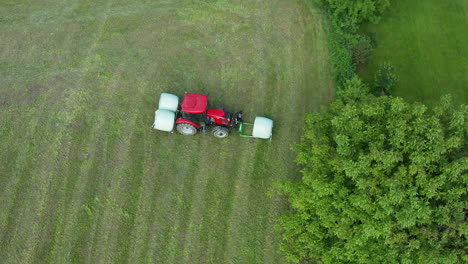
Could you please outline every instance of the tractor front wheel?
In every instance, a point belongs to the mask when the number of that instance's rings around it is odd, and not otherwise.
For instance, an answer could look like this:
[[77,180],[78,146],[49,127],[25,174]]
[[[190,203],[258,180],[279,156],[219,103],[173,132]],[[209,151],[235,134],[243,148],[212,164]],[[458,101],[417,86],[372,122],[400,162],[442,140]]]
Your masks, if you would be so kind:
[[193,136],[194,135],[198,132],[197,131],[196,127],[190,124],[186,123],[180,123],[179,125],[178,123],[176,128],[179,133],[183,135]]
[[213,129],[213,133],[214,137],[219,138],[226,138],[229,134],[229,130],[227,128],[219,126],[217,126]]

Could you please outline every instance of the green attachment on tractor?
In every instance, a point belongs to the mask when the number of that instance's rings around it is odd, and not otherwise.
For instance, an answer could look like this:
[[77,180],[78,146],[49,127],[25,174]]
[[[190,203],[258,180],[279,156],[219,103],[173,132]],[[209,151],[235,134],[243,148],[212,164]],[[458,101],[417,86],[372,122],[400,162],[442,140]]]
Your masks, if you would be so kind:
[[[272,137],[273,120],[270,119],[265,117],[256,117],[254,123],[242,122],[239,125],[238,131],[241,137],[249,137],[266,139],[270,139],[270,142]],[[245,133],[245,126],[247,125],[252,126],[251,135]]]
[[245,122],[241,122],[238,129],[239,135],[242,137],[254,137],[251,135],[244,134],[244,125],[254,125],[251,123]]

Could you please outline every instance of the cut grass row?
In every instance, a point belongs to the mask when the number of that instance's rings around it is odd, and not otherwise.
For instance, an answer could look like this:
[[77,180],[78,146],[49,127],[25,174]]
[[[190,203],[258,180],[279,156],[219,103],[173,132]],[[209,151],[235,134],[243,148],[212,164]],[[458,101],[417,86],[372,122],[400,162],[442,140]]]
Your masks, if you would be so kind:
[[[0,5],[2,46],[0,56],[0,149],[0,258],[6,263],[83,263],[285,263],[278,249],[280,237],[274,226],[286,203],[282,199],[266,195],[276,181],[297,176],[290,145],[301,135],[302,120],[306,112],[316,110],[331,100],[332,93],[322,13],[307,6],[301,1],[142,1],[35,1],[6,1]],[[240,138],[234,135],[221,141],[207,135],[187,137],[150,130],[158,97],[162,91],[183,95],[184,91],[208,94],[212,105],[246,112],[246,119],[252,120],[255,115],[272,117],[275,121],[273,142]]]

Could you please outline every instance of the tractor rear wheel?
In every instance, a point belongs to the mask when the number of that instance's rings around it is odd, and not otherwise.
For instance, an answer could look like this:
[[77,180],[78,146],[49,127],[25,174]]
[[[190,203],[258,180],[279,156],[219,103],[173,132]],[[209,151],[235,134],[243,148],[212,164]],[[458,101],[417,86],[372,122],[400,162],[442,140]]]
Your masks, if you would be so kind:
[[178,123],[176,128],[179,133],[183,135],[186,135],[191,136],[196,134],[197,132],[197,131],[196,127],[190,124],[186,123],[180,123],[179,125]]
[[213,130],[212,132],[214,137],[219,138],[226,138],[229,134],[229,130],[227,128],[219,126],[216,126]]

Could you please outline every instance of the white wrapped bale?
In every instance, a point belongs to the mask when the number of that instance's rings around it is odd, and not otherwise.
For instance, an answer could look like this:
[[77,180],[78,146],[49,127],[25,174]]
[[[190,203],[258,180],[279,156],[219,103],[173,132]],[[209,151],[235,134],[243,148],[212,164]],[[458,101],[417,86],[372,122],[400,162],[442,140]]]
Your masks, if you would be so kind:
[[163,109],[168,110],[173,112],[177,111],[177,110],[179,103],[179,98],[175,95],[167,93],[161,93],[160,99],[159,102],[159,109]]
[[254,122],[252,136],[256,138],[268,139],[272,137],[273,120],[263,117],[256,117]]
[[175,112],[170,111],[165,109],[158,109],[155,113],[155,120],[153,126],[153,128],[158,130],[170,132],[173,130],[175,121]]

